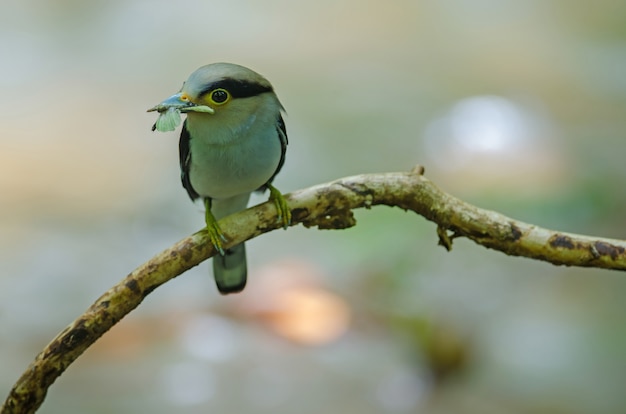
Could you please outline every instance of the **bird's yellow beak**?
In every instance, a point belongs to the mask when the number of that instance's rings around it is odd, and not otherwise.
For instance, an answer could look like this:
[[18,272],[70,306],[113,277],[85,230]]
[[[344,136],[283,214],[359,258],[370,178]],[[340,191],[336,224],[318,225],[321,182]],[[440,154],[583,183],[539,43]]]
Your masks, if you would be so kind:
[[156,111],[160,113],[164,113],[170,109],[176,110],[180,112],[200,112],[213,114],[215,111],[210,107],[203,105],[198,105],[190,101],[190,100],[185,93],[178,93],[169,97],[157,105],[147,110],[147,112],[152,112]]

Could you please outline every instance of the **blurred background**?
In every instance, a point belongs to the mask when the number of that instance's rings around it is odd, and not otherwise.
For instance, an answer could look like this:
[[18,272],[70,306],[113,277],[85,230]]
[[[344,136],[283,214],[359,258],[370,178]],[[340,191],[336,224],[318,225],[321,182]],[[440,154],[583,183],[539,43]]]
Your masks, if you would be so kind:
[[[240,63],[262,73],[272,82],[286,109],[290,142],[285,167],[274,183],[283,193],[359,173],[408,170],[418,163],[426,166],[426,176],[447,191],[473,204],[551,229],[626,239],[626,1],[519,0],[289,1],[25,1],[0,4],[0,381],[1,399],[43,346],[106,290],[153,255],[203,226],[202,206],[192,204],[179,183],[177,133],[151,133],[156,116],[145,110],[178,90],[190,72],[216,60]],[[51,388],[40,413],[224,412],[233,413],[617,413],[626,405],[626,276],[612,271],[564,268],[489,251],[466,240],[456,240],[451,254],[438,247],[434,224],[399,209],[381,207],[357,213],[358,227],[343,231],[317,231],[297,227],[269,234],[249,242],[249,285],[241,295],[219,297],[206,262],[160,288],[75,362]]]

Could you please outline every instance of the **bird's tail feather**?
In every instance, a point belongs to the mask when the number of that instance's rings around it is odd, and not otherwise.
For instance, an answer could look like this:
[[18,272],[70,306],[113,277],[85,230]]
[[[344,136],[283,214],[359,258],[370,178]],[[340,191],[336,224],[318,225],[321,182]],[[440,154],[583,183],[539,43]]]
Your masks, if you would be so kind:
[[[221,294],[236,293],[242,291],[246,285],[247,275],[246,250],[243,243],[225,251],[223,256],[218,254],[213,257],[213,268],[214,276],[218,289]],[[214,216],[217,220],[239,211],[245,209],[251,193],[244,193],[230,198],[222,199],[213,199],[211,210]]]
[[221,294],[236,293],[242,291],[246,285],[247,277],[247,266],[245,245],[243,243],[226,250],[224,255],[217,255],[213,257],[213,271],[218,290]]

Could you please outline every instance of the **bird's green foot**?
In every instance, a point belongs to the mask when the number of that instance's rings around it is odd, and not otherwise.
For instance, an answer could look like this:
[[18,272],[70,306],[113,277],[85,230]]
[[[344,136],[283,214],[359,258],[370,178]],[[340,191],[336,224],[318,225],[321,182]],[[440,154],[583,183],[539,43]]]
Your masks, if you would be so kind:
[[223,233],[211,211],[211,199],[204,199],[205,209],[205,216],[206,230],[208,233],[211,242],[221,255],[224,256],[224,250],[222,244],[226,239]]
[[270,192],[270,198],[274,203],[278,213],[278,221],[282,221],[283,225],[285,229],[291,224],[291,212],[288,206],[284,197],[279,190],[270,184],[266,184]]

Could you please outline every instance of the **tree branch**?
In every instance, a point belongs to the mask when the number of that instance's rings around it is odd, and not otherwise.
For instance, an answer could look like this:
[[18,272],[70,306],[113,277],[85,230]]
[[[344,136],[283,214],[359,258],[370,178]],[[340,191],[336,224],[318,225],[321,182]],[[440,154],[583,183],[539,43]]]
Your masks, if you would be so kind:
[[[495,212],[481,209],[464,202],[442,191],[422,175],[424,169],[417,167],[410,172],[359,175],[297,191],[286,196],[292,215],[292,225],[300,223],[307,227],[317,227],[321,229],[343,229],[356,225],[352,209],[380,205],[394,206],[413,211],[436,223],[439,243],[450,251],[454,237],[466,237],[483,246],[515,256],[522,256],[559,265],[591,267],[620,270],[626,270],[626,241],[598,238],[554,231],[514,220]],[[175,244],[139,267],[95,301],[82,315],[56,336],[35,359],[14,386],[0,410],[0,414],[34,413],[42,403],[48,388],[65,369],[102,335],[142,302],[145,297],[162,284],[204,261],[217,253],[202,230]],[[273,203],[265,203],[224,219],[220,223],[227,239],[226,248],[281,227],[281,223],[276,221],[276,211]]]

